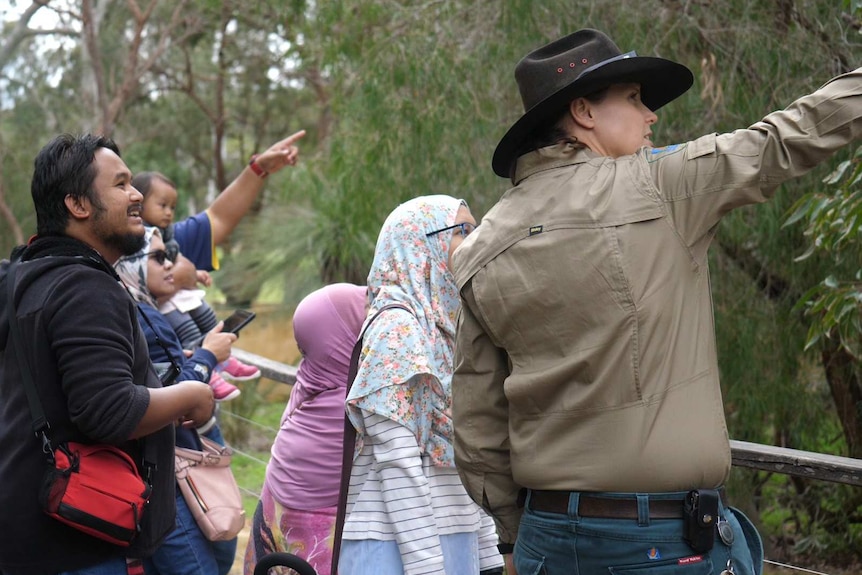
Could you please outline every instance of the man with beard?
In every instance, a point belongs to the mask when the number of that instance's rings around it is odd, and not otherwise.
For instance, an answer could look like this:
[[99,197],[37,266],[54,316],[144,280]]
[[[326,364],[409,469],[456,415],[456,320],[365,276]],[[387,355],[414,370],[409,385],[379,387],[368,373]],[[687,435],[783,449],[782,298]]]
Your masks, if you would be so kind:
[[[210,387],[200,382],[182,382],[163,388],[149,360],[146,341],[137,321],[136,305],[121,286],[112,265],[120,256],[136,252],[143,246],[144,226],[141,216],[141,195],[131,184],[132,176],[113,141],[103,137],[60,135],[47,144],[36,157],[31,190],[37,216],[37,236],[11,253],[17,269],[12,279],[12,306],[7,301],[8,261],[0,266],[0,457],[0,570],[5,575],[75,574],[122,575],[133,572],[137,559],[150,555],[173,528],[175,520],[173,458],[174,422],[185,418],[197,426],[209,420],[215,407]],[[44,514],[39,501],[39,489],[48,466],[40,437],[35,436],[22,376],[23,362],[27,362],[50,427],[46,435],[54,448],[67,441],[114,445],[129,454],[153,489],[136,538],[129,547],[116,546],[76,530]],[[23,358],[11,351],[10,314],[16,314],[22,341]]]

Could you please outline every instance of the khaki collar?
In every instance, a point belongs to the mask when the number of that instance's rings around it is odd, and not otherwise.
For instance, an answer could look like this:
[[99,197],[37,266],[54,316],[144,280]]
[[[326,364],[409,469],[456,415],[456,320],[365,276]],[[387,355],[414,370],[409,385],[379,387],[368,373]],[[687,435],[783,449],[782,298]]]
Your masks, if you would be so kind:
[[528,177],[539,172],[560,167],[586,162],[599,156],[585,147],[576,147],[569,143],[561,143],[539,149],[520,156],[517,160],[515,171],[512,181],[515,186]]

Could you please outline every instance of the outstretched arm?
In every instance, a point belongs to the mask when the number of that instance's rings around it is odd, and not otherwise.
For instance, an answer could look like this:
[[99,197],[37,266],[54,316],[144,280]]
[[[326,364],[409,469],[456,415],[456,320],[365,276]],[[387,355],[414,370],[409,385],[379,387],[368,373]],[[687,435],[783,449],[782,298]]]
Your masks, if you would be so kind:
[[[207,210],[210,219],[213,245],[218,245],[225,241],[251,207],[263,187],[264,178],[255,173],[250,166],[246,166],[236,179],[223,191],[219,194]],[[267,175],[275,173],[288,165],[296,165],[299,151],[295,143],[306,134],[305,130],[301,130],[274,144],[264,152],[256,156],[255,161],[258,167]]]

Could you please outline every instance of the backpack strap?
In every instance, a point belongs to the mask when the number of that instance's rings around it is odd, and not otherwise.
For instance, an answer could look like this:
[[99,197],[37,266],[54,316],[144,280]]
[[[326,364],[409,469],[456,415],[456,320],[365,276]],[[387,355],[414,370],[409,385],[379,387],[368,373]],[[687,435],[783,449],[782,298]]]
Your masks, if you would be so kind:
[[[349,485],[355,448],[356,431],[349,419],[345,409],[342,467],[339,498],[336,517],[331,569],[331,575],[337,575],[338,565],[344,525],[346,518],[346,511]],[[349,371],[346,391],[348,395],[358,372],[360,355],[362,350],[364,335],[375,319],[385,311],[391,309],[402,309],[413,315],[412,310],[404,304],[393,303],[385,306],[378,310],[367,323],[359,337],[353,349]]]

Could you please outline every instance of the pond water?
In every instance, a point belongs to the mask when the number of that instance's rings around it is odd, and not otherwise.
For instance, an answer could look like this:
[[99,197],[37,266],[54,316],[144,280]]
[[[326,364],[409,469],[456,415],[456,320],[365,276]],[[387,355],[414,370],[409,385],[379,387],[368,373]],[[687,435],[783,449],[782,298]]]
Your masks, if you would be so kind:
[[[251,308],[256,314],[256,318],[240,332],[240,336],[235,346],[247,351],[284,363],[295,365],[299,362],[300,356],[293,334],[292,323],[292,309],[271,305],[256,305]],[[216,312],[217,316],[222,319],[228,316],[233,309],[220,307]]]
[[[240,335],[234,347],[283,363],[296,366],[302,358],[293,335],[292,320],[292,314],[293,310],[282,306],[268,305],[255,305],[251,308],[256,314],[255,319],[241,330]],[[266,398],[271,401],[287,400],[291,386],[284,385],[266,385]],[[214,309],[221,320],[229,315],[234,309],[221,306]]]

